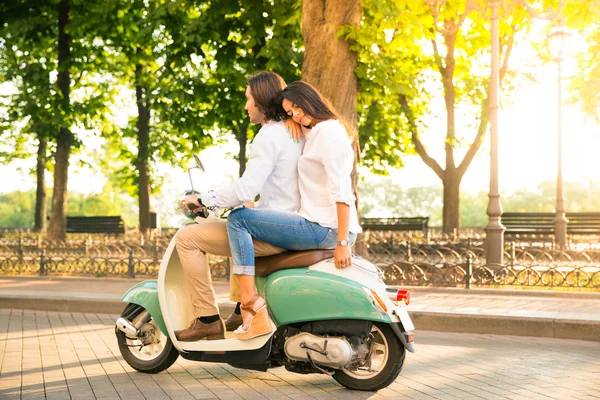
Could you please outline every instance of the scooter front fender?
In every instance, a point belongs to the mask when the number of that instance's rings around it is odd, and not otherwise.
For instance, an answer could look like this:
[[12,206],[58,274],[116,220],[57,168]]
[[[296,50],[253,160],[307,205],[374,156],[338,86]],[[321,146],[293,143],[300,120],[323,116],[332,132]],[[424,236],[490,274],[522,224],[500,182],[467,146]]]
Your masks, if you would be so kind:
[[158,293],[158,284],[157,280],[148,280],[139,283],[130,288],[122,297],[122,301],[139,305],[145,308],[152,317],[162,332],[167,336],[168,336],[167,330],[160,307]]

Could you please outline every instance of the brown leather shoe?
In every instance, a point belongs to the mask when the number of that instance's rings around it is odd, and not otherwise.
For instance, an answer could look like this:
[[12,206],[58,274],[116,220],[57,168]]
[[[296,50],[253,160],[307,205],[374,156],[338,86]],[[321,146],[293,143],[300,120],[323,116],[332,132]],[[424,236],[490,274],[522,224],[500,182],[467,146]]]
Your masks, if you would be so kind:
[[231,312],[233,313],[229,316],[225,322],[226,330],[229,331],[233,331],[243,324],[243,320],[241,314],[236,314],[235,312]]
[[198,317],[192,321],[190,326],[186,329],[179,331],[175,331],[175,335],[178,341],[186,342],[197,341],[205,338],[208,340],[217,340],[225,338],[225,329],[223,321],[221,319],[209,324],[202,323]]

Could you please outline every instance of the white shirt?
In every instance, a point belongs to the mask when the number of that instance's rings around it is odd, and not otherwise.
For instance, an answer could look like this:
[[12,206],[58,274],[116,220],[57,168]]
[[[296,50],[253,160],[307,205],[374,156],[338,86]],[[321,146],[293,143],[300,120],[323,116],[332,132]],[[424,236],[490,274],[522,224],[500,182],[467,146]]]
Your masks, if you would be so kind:
[[303,142],[299,144],[293,141],[289,136],[283,122],[270,121],[261,128],[253,140],[250,157],[243,175],[234,184],[201,195],[201,201],[206,206],[231,207],[238,206],[254,199],[260,193],[260,200],[255,204],[255,208],[267,208],[284,212],[295,212],[299,209],[300,203],[298,184],[297,163],[302,150]]
[[337,229],[338,224],[336,203],[344,203],[350,206],[350,216],[349,231],[353,233],[360,233],[362,230],[359,224],[352,187],[351,176],[354,160],[354,154],[349,137],[340,122],[336,120],[328,120],[316,124],[307,138],[303,153],[298,162],[298,181],[301,199],[301,206],[298,214],[308,220],[326,227]]

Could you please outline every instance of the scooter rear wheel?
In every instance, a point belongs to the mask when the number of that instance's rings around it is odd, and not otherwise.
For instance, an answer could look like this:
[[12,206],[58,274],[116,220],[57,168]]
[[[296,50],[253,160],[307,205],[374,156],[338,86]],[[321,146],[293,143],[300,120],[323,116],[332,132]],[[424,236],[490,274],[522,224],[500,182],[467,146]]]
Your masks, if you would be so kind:
[[373,349],[371,357],[371,364],[370,368],[342,368],[334,373],[333,378],[338,382],[345,387],[353,390],[370,391],[376,391],[384,388],[391,384],[397,377],[401,371],[405,358],[406,351],[400,340],[389,325],[381,323],[374,323],[371,333],[373,337]]
[[[146,339],[134,338],[128,337],[124,332],[117,330],[117,338],[120,351],[123,358],[131,367],[140,372],[153,374],[161,372],[169,368],[177,359],[179,355],[178,351],[174,347],[170,339],[163,334],[152,318],[139,329],[145,333]],[[121,316],[124,317],[129,314],[132,307],[138,307],[129,303]],[[145,311],[142,308],[141,312]]]

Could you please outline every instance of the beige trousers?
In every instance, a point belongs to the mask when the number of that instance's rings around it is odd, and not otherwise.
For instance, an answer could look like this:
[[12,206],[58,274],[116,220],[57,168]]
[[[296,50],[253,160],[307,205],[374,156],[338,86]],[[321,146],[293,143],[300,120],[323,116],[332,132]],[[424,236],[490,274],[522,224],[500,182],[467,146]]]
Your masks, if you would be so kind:
[[[219,313],[206,254],[231,257],[226,226],[226,220],[213,220],[197,224],[191,224],[179,230],[176,236],[176,247],[188,286],[188,290],[190,294],[193,312],[196,317],[211,316]],[[255,256],[264,256],[277,254],[287,250],[260,241],[254,240]],[[241,298],[238,279],[236,275],[231,275],[230,284],[230,301],[240,302]]]

